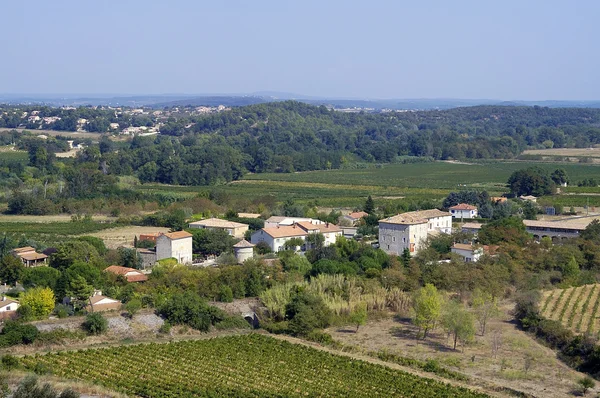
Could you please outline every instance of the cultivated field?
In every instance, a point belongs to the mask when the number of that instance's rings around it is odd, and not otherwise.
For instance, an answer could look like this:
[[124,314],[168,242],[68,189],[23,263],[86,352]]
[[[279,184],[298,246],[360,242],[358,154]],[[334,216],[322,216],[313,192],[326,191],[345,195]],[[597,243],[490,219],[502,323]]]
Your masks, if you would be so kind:
[[572,157],[591,157],[600,158],[600,148],[552,148],[550,149],[526,150],[522,153],[525,155],[534,155],[549,156]]
[[256,334],[160,344],[155,343],[54,353],[24,357],[19,360],[28,369],[49,369],[56,375],[64,378],[89,381],[126,394],[147,397],[282,397],[320,396],[337,397],[435,397],[482,397],[486,395],[378,365],[331,354],[323,351]]
[[102,239],[108,248],[115,249],[121,246],[129,246],[133,245],[134,237],[143,234],[148,234],[161,232],[166,234],[170,228],[145,226],[126,226],[124,227],[119,227],[83,234],[89,236],[94,236]]
[[0,131],[9,131],[16,130],[20,132],[28,131],[32,134],[36,135],[59,136],[70,137],[74,139],[80,139],[89,138],[93,140],[99,140],[102,134],[98,133],[82,132],[58,131],[54,130],[49,130],[25,129],[19,128],[15,129],[9,128],[0,128]]
[[597,335],[600,331],[599,313],[600,301],[600,284],[595,284],[576,287],[572,287],[565,289],[557,289],[545,292],[541,304],[541,310],[542,314],[545,318],[555,320],[560,322],[575,333],[585,333]]

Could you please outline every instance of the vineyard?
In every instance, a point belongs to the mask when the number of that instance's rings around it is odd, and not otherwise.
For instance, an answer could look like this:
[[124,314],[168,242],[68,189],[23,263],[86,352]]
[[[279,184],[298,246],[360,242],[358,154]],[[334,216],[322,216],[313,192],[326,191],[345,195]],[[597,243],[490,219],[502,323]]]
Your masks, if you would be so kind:
[[546,292],[543,297],[541,303],[541,313],[545,318],[558,321],[571,330],[576,333],[598,334],[600,331],[599,311],[600,303],[600,284],[594,284],[577,287],[572,287],[565,289],[557,289]]
[[485,397],[486,395],[382,366],[331,354],[326,352],[256,334],[184,342],[156,343],[52,353],[43,355],[27,356],[20,359],[22,365],[31,370],[47,370],[60,377],[88,381],[128,395],[147,397],[275,397],[312,396],[363,397]]

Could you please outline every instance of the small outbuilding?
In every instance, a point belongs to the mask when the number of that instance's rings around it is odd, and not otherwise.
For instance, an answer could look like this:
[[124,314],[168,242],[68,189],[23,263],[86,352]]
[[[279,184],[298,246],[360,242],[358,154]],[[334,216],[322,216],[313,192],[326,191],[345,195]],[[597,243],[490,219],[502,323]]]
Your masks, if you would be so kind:
[[243,238],[240,242],[236,243],[233,247],[236,258],[238,263],[242,264],[248,259],[253,257],[254,253],[253,249],[254,249],[255,245],[251,243],[244,239]]

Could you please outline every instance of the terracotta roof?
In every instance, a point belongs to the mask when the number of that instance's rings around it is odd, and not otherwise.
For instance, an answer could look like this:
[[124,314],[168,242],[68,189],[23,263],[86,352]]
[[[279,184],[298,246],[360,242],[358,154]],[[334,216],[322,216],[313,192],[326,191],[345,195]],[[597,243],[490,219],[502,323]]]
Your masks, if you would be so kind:
[[40,260],[48,258],[48,256],[44,254],[35,252],[31,253],[27,252],[28,253],[18,254],[19,257],[25,260],[30,261]]
[[104,299],[108,299],[109,300],[113,303],[116,303],[120,301],[112,299],[111,298],[101,295],[96,295],[92,297],[91,296],[89,300],[92,306],[93,305],[97,304],[100,301]]
[[192,237],[193,235],[185,231],[176,231],[178,232],[164,233],[163,232],[162,236],[165,236],[170,239],[173,240],[185,238]]
[[464,223],[461,228],[464,229],[482,229],[480,228],[484,225],[480,223],[468,222],[470,223]]
[[5,298],[4,300],[0,300],[0,308],[2,308],[8,305],[16,303],[17,305],[18,303],[18,301],[13,300],[9,298]]
[[313,224],[309,222],[303,221],[305,222],[299,222],[295,224],[299,226],[303,229],[307,231],[310,231],[319,230],[319,229],[318,225]]
[[35,248],[28,246],[26,247],[16,248],[12,250],[13,253],[18,254],[29,252],[35,252]]
[[416,211],[399,214],[395,216],[386,218],[378,221],[381,223],[402,224],[418,224],[427,223],[429,219],[439,217],[448,216],[452,215],[448,212],[444,212],[437,209],[430,210]]
[[[115,265],[112,265],[108,267],[103,271],[112,273],[116,275],[121,275],[125,277],[128,282],[139,282],[148,280],[148,276],[141,273],[140,271],[133,268],[124,267]],[[126,275],[129,273],[134,273],[131,275]]]
[[216,228],[232,228],[247,227],[248,225],[246,224],[235,222],[225,220],[216,218],[212,218],[203,220],[193,222],[189,224],[190,227],[195,226],[200,226]]
[[256,246],[244,239],[243,239],[234,245],[232,246],[235,248],[248,248]]
[[452,246],[452,249],[454,249],[472,251],[476,249],[473,245],[469,244],[456,243]]
[[451,210],[477,210],[477,208],[478,207],[463,203],[458,204],[458,205],[450,207]]
[[238,213],[238,217],[241,218],[260,218],[261,214],[257,213]]
[[291,237],[295,237],[304,236],[308,233],[303,229],[299,227],[294,225],[295,226],[281,226],[268,228],[264,228],[260,230],[267,234],[274,238]]
[[363,211],[358,211],[360,212],[354,212],[349,214],[348,217],[355,219],[360,219],[360,218],[368,216],[369,214]]
[[582,231],[587,227],[582,224],[579,225],[569,224],[559,221],[547,221],[527,220],[523,220],[524,225],[527,227],[553,228],[574,230],[575,231]]

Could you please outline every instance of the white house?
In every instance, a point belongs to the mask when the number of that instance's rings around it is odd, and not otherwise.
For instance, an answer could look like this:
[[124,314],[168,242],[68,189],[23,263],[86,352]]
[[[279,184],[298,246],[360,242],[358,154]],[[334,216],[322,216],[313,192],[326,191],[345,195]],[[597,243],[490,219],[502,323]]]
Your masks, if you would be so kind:
[[465,219],[476,218],[478,215],[478,211],[477,207],[464,203],[460,203],[459,205],[453,206],[449,208],[451,214],[453,218],[461,219]]
[[156,261],[167,258],[175,258],[181,264],[192,264],[192,249],[193,245],[192,240],[192,234],[185,231],[179,231],[177,232],[167,233],[159,235],[156,240]]
[[189,228],[210,229],[220,229],[226,231],[230,235],[236,238],[242,238],[245,236],[245,232],[248,230],[249,226],[246,224],[215,218],[211,218],[203,220],[189,223]]
[[303,217],[296,217],[276,216],[272,216],[265,221],[264,228],[270,228],[280,226],[290,226],[296,223],[303,222],[309,222],[313,224],[324,224],[324,222],[319,220]]
[[19,302],[6,297],[7,296],[2,296],[0,302],[0,320],[16,317],[16,312],[20,305]]
[[477,262],[484,253],[483,247],[479,246],[474,246],[470,244],[455,243],[451,248],[451,252],[459,255],[464,258],[465,262]]
[[400,255],[407,248],[411,254],[416,254],[430,234],[445,233],[451,233],[452,229],[452,217],[450,213],[435,209],[429,210],[409,212],[379,220],[379,242],[380,248],[389,254]]
[[[343,232],[341,228],[333,224],[320,222],[316,224],[306,221],[299,222],[289,226],[283,225],[274,227],[264,228],[254,233],[251,238],[251,242],[256,245],[261,242],[267,243],[273,252],[284,250],[287,241],[294,238],[299,238],[306,242],[308,235],[312,233],[321,233],[324,238],[324,246],[328,246],[335,243],[338,236],[342,236]],[[307,248],[304,242],[303,245],[299,247],[303,250]]]

